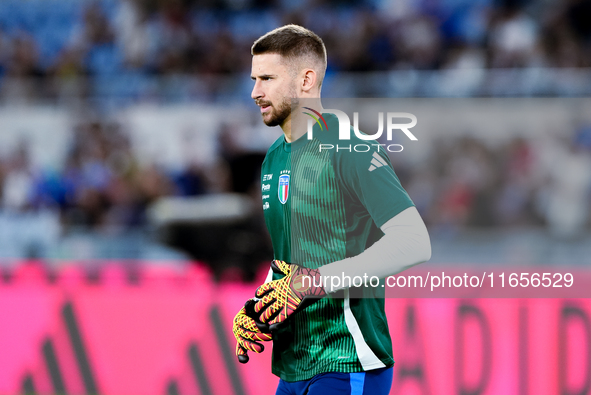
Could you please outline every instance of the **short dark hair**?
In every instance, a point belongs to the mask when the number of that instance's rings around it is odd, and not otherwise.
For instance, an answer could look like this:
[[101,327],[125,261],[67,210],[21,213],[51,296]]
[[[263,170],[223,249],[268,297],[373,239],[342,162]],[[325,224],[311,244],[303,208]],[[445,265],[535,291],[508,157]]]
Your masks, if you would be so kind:
[[298,25],[290,24],[275,29],[258,38],[254,43],[251,49],[251,55],[258,55],[268,53],[276,53],[289,60],[291,64],[296,63],[296,60],[305,57],[311,57],[320,63],[321,67],[319,84],[321,84],[326,68],[327,58],[325,45],[320,37],[310,30]]

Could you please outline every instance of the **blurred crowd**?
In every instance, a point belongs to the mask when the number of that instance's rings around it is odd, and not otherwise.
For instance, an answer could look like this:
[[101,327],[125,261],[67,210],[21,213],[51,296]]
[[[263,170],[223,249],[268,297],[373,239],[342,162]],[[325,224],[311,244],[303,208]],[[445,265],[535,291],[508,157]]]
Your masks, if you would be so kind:
[[487,228],[520,229],[547,227],[555,236],[563,238],[575,238],[583,236],[591,223],[591,126],[579,127],[569,138],[560,137],[529,139],[515,137],[496,147],[487,146],[480,140],[468,136],[456,139],[442,139],[433,144],[433,151],[428,160],[416,169],[400,163],[396,170],[423,217],[434,233],[440,232],[447,233],[469,228]]
[[[0,211],[15,213],[48,209],[59,211],[62,224],[69,227],[96,228],[121,228],[125,229],[147,225],[146,211],[150,204],[164,196],[194,196],[215,192],[233,192],[248,193],[255,181],[255,173],[263,160],[256,161],[249,167],[242,162],[235,166],[234,157],[241,154],[239,150],[230,147],[226,132],[220,134],[220,158],[215,164],[215,177],[207,177],[203,167],[194,161],[178,171],[171,171],[151,162],[147,165],[140,165],[136,154],[132,148],[129,137],[117,122],[95,120],[78,124],[75,128],[64,164],[56,169],[34,167],[27,141],[22,142],[16,150],[0,158]],[[232,170],[238,174],[234,183],[231,178]],[[246,159],[254,154],[245,154]]]
[[[6,77],[2,87],[5,95],[16,95],[28,87],[22,83],[12,86],[23,77],[59,82],[44,84],[40,92],[39,85],[28,86],[29,94],[51,95],[70,88],[67,82],[86,76],[120,76],[116,86],[146,83],[144,77],[155,75],[190,75],[201,77],[203,84],[212,83],[209,77],[247,72],[250,67],[249,47],[258,36],[283,23],[298,23],[310,28],[324,38],[329,54],[329,72],[392,70],[431,70],[466,68],[591,67],[591,0],[544,1],[512,0],[399,1],[373,0],[360,1],[336,0],[292,2],[276,0],[255,1],[251,0],[94,0],[5,0],[0,3],[0,76]],[[76,89],[100,91],[101,79],[94,88],[78,84]]]
[[[132,145],[129,133],[115,120],[97,120],[79,122],[72,132],[66,158],[56,158],[57,166],[37,165],[30,142],[24,139],[15,149],[0,155],[0,259],[8,257],[34,257],[55,254],[60,237],[80,235],[111,236],[124,242],[129,235],[136,245],[135,234],[143,235],[144,243],[154,243],[155,224],[150,221],[149,210],[153,203],[164,197],[195,197],[208,194],[233,192],[248,195],[257,202],[251,207],[260,207],[259,175],[264,153],[246,149],[236,141],[234,132],[229,125],[221,124],[216,145],[217,157],[210,163],[189,159],[184,166],[175,170],[158,164],[157,158],[141,158]],[[218,246],[216,256],[207,260],[215,264],[215,273],[219,274],[227,266],[233,267],[240,262],[246,272],[239,275],[254,276],[260,255],[267,254],[267,236],[263,231],[262,212],[256,209],[256,214],[239,223],[217,227],[213,224],[187,230],[181,226],[169,228],[162,235],[162,240],[196,258],[203,259],[203,252]],[[215,234],[219,235],[205,245],[194,236],[202,235],[205,240]],[[115,252],[96,250],[92,247],[93,254],[111,255]],[[109,247],[126,251],[119,241]],[[65,256],[72,256],[77,251],[64,251]]]
[[[456,139],[443,139],[432,144],[430,158],[418,166],[400,160],[395,154],[391,154],[397,173],[429,225],[435,230],[452,231],[468,227],[525,227],[548,226],[557,233],[567,236],[573,235],[588,226],[591,195],[591,126],[574,131],[572,138],[532,139],[516,137],[492,148],[480,140],[468,136]],[[247,193],[258,203],[259,171],[264,153],[245,149],[236,141],[237,131],[227,124],[220,123],[217,148],[218,158],[211,164],[189,162],[178,172],[154,164],[140,165],[126,133],[117,123],[94,121],[77,125],[63,166],[58,172],[35,168],[31,163],[26,143],[6,157],[0,157],[0,211],[23,212],[47,209],[59,211],[62,224],[67,227],[83,227],[92,229],[111,228],[128,229],[147,225],[146,209],[162,196],[196,196],[213,193],[228,192]]]
[[[158,87],[164,78],[172,81],[179,76],[191,76],[203,92],[234,77],[249,85],[250,47],[255,38],[284,23],[296,23],[311,28],[324,39],[329,53],[328,76],[340,73],[403,70],[578,68],[591,67],[591,0],[534,1],[520,0],[441,0],[437,1],[337,0],[291,2],[283,0],[26,0],[4,0],[0,2],[0,100],[14,101],[21,97],[40,99],[64,95],[83,96],[141,94],[161,97],[167,93]],[[251,151],[235,140],[233,126],[220,123],[218,132],[217,160],[207,166],[197,161],[175,171],[155,164],[141,165],[123,125],[99,118],[77,124],[63,166],[52,170],[34,167],[27,141],[0,159],[0,222],[15,213],[53,212],[63,229],[132,229],[148,225],[147,209],[162,196],[196,196],[220,192],[250,193],[256,199],[258,170],[264,153]],[[452,231],[469,227],[511,227],[548,226],[558,234],[571,236],[589,225],[589,192],[591,188],[591,131],[581,126],[570,139],[553,141],[552,149],[536,140],[517,138],[492,148],[473,138],[438,142],[428,162],[417,168],[393,161],[405,187],[434,231]],[[233,88],[227,90],[235,97],[249,97]],[[185,89],[183,80],[170,91]]]

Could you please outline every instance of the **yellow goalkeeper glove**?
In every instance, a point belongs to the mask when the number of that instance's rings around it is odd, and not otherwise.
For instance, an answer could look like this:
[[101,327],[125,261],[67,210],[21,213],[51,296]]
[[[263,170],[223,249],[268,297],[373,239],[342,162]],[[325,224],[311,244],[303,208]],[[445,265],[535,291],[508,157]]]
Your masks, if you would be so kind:
[[258,315],[259,319],[262,323],[268,324],[271,331],[287,319],[293,314],[303,309],[326,295],[325,290],[321,283],[320,272],[316,269],[307,268],[294,264],[289,264],[283,261],[274,260],[271,265],[272,270],[276,273],[285,274],[283,278],[263,284],[256,290],[256,298],[258,298],[254,307],[254,312]]
[[259,342],[264,342],[272,340],[272,337],[270,333],[263,333],[263,331],[268,332],[265,325],[259,324],[252,318],[253,314],[254,300],[250,298],[234,318],[233,325],[233,332],[237,342],[236,347],[236,355],[240,363],[247,363],[249,359],[247,352],[252,351],[256,353],[260,353],[264,351],[264,346]]

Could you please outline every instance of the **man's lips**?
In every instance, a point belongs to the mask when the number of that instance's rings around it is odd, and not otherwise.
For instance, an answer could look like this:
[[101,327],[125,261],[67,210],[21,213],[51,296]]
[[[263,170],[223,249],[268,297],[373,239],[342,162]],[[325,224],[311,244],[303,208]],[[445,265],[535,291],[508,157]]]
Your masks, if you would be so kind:
[[254,104],[257,104],[261,109],[261,114],[262,114],[268,111],[271,107],[271,103],[270,102],[266,102],[258,101]]

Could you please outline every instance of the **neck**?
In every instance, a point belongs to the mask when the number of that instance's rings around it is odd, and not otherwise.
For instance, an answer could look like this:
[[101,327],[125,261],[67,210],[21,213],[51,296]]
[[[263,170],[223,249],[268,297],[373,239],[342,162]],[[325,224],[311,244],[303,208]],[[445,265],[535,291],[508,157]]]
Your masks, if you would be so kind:
[[291,143],[292,141],[292,114],[290,114],[280,126],[283,131],[286,142]]
[[282,130],[283,130],[286,142],[290,143],[296,140],[307,133],[307,123],[310,116],[303,114],[310,111],[303,109],[303,107],[311,108],[321,113],[323,108],[319,97],[314,99],[301,100],[299,104],[286,119],[281,126]]

